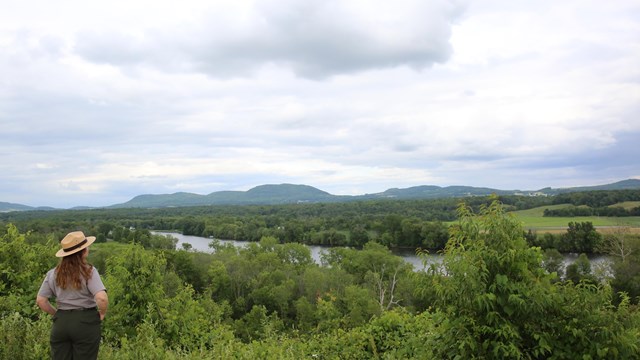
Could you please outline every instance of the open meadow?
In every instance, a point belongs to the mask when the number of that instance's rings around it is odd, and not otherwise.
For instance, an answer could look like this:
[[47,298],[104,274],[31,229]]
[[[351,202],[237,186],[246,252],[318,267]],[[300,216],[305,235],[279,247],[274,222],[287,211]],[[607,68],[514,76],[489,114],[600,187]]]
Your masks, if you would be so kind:
[[[566,231],[569,222],[590,222],[596,227],[599,232],[604,233],[612,231],[620,227],[629,227],[632,233],[640,234],[640,217],[610,217],[590,216],[568,217],[543,217],[544,209],[557,209],[572,206],[567,204],[561,204],[559,205],[550,205],[524,210],[511,212],[523,223],[523,228],[534,230],[539,233],[549,232],[550,233],[561,233]],[[638,206],[639,202],[624,202],[613,206],[621,206],[627,208]]]

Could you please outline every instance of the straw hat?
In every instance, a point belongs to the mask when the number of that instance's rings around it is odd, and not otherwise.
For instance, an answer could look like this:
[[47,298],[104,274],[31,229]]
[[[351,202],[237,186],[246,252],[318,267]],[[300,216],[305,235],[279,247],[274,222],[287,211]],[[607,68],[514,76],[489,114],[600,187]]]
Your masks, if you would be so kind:
[[93,236],[86,237],[82,231],[76,231],[68,234],[62,239],[60,243],[62,248],[58,250],[55,256],[58,257],[64,257],[81,251],[91,245],[97,238]]

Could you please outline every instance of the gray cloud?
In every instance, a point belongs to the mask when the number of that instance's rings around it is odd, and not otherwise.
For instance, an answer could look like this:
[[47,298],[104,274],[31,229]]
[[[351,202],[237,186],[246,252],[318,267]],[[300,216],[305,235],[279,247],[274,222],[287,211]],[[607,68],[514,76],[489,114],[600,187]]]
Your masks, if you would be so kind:
[[[0,13],[0,201],[52,206],[109,205],[143,193],[194,192],[204,194],[220,190],[245,190],[264,183],[306,183],[337,194],[358,194],[423,184],[466,185],[529,189],[602,183],[640,175],[636,149],[640,133],[637,65],[640,54],[630,45],[638,36],[637,4],[622,0],[614,5],[593,0],[526,2],[501,1],[473,2],[469,7],[445,0],[347,2],[290,0],[164,3],[100,3],[98,12],[92,4],[40,3],[42,15],[34,14],[27,0]],[[59,17],[43,16],[62,6]]]
[[197,71],[216,77],[225,78],[252,74],[264,66],[273,65],[290,69],[298,76],[315,79],[341,74],[406,65],[418,69],[447,61],[452,51],[449,41],[452,24],[462,12],[463,6],[451,1],[403,1],[391,3],[387,1],[374,1],[366,3],[373,9],[351,7],[347,2],[335,0],[325,1],[273,1],[261,2],[249,9],[227,13],[215,8],[193,24],[183,24],[185,28],[158,28],[144,29],[143,33],[105,32],[84,33],[78,36],[75,51],[90,61],[124,67],[137,66],[151,66],[170,71]]

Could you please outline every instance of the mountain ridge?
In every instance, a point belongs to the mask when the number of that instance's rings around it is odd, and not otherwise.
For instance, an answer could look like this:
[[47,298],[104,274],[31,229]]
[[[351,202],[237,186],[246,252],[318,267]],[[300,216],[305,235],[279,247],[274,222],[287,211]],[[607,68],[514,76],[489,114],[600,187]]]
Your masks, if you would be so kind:
[[[422,185],[405,188],[393,188],[377,193],[358,195],[334,195],[309,185],[293,184],[270,184],[260,185],[245,191],[218,191],[203,195],[186,192],[178,192],[171,194],[145,194],[139,195],[124,203],[116,204],[98,208],[153,208],[191,206],[222,205],[269,205],[320,202],[341,202],[380,199],[429,199],[453,197],[482,196],[493,194],[502,195],[549,196],[569,192],[607,190],[640,189],[640,179],[629,179],[603,185],[562,188],[553,188],[549,187],[537,190],[503,190],[491,188],[455,185],[442,187],[434,185]],[[5,202],[0,202],[0,212],[39,210],[56,210],[50,207],[37,207]],[[79,206],[71,209],[88,209],[92,207]]]

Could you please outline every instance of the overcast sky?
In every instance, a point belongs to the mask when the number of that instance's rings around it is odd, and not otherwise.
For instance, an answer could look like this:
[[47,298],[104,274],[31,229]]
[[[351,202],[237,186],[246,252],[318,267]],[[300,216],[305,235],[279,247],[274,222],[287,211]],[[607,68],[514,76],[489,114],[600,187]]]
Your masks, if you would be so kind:
[[100,1],[0,0],[0,201],[37,206],[103,206],[124,202],[139,194],[165,194],[183,191],[204,194],[224,190],[247,190],[257,185],[287,183],[310,185],[337,195],[355,195],[420,185],[464,185],[523,190],[603,184],[640,176],[640,3],[636,0],[557,0],[535,1],[505,0],[446,1],[442,0],[234,0],[220,1],[118,0]]

